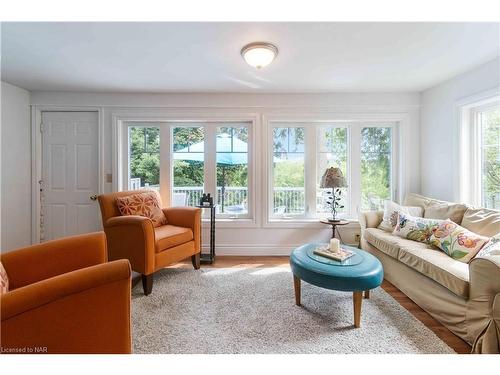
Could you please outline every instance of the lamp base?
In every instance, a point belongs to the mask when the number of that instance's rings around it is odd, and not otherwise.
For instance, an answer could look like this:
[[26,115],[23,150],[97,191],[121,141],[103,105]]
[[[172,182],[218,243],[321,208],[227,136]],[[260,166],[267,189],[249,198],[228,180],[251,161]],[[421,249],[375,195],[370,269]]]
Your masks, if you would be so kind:
[[332,223],[337,223],[343,221],[339,219],[328,218],[327,220]]

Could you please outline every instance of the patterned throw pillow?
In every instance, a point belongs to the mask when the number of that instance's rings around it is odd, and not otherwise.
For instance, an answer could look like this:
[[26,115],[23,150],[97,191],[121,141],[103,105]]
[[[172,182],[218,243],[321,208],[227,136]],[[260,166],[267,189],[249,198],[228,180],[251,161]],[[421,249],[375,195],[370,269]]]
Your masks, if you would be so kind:
[[151,219],[154,227],[158,227],[167,223],[167,220],[160,206],[159,199],[155,192],[150,191],[148,192],[140,193],[124,197],[117,198],[117,206],[121,215],[137,215],[146,217]]
[[484,257],[494,255],[500,255],[500,233],[499,233],[492,237],[491,237],[490,241],[485,245],[481,249],[476,255],[476,257]]
[[489,238],[474,233],[460,226],[454,222],[448,219],[439,224],[437,228],[434,229],[429,241],[431,244],[439,248],[452,258],[465,263],[469,262],[489,240]]
[[433,219],[429,219],[418,217],[411,216],[398,211],[398,217],[396,226],[393,232],[393,234],[398,236],[404,238],[419,242],[428,243],[429,239],[432,235],[433,231],[443,220]]
[[9,282],[7,273],[1,262],[0,263],[0,295],[5,293],[9,291]]
[[397,224],[397,218],[399,212],[413,216],[418,217],[422,217],[424,211],[422,207],[402,206],[390,200],[386,200],[384,203],[384,210],[383,219],[378,228],[389,232],[392,232]]

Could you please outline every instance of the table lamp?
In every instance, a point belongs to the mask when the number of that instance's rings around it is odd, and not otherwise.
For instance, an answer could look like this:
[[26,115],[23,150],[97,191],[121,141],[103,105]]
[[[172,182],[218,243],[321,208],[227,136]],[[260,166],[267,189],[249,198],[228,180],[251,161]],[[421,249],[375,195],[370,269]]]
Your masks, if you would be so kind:
[[333,191],[327,193],[331,195],[327,199],[327,203],[330,207],[332,214],[332,218],[327,219],[332,222],[341,221],[337,219],[337,209],[345,207],[340,203],[341,197],[341,192],[338,188],[347,187],[346,181],[344,177],[340,168],[334,167],[329,167],[324,173],[321,179],[320,188],[331,188]]

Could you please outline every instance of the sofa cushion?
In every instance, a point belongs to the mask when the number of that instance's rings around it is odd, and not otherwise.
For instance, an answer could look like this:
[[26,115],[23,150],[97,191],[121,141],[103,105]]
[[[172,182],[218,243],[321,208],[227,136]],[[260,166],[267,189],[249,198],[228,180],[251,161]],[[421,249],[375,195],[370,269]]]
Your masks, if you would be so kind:
[[468,208],[466,205],[458,203],[444,201],[427,197],[414,193],[410,193],[406,195],[404,203],[407,206],[418,206],[424,208],[424,218],[437,219],[443,220],[450,219],[459,224],[461,223],[464,213]]
[[433,200],[433,199],[414,193],[409,193],[405,196],[404,205],[407,206],[417,206],[421,207],[425,209]]
[[442,203],[432,201],[425,209],[424,214],[424,218],[437,219],[444,220],[449,219],[454,222],[458,224],[462,222],[463,217],[468,207],[464,204],[444,202]]
[[461,226],[475,233],[485,236],[492,237],[499,233],[500,233],[500,211],[491,209],[481,208],[468,208],[465,213],[462,221]]
[[190,228],[187,228],[170,225],[165,225],[158,227],[154,228],[155,234],[155,248],[156,252],[160,252],[165,250],[185,243],[190,241],[194,239],[193,232]]
[[408,243],[401,245],[398,257],[399,261],[428,277],[445,287],[455,294],[464,298],[468,298],[469,292],[469,271],[468,264],[457,261],[451,258],[439,250],[433,248],[429,245],[410,241]]
[[364,239],[369,243],[384,253],[392,257],[397,259],[400,247],[400,245],[406,242],[414,242],[412,241],[406,240],[393,235],[381,229],[375,228],[367,228],[363,233]]

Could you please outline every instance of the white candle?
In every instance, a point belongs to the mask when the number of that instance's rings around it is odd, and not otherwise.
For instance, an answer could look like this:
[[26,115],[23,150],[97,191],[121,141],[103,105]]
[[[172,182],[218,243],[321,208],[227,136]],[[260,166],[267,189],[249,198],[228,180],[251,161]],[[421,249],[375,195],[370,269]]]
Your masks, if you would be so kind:
[[330,241],[330,251],[334,253],[338,253],[340,248],[340,241],[338,239],[334,238],[333,237]]

